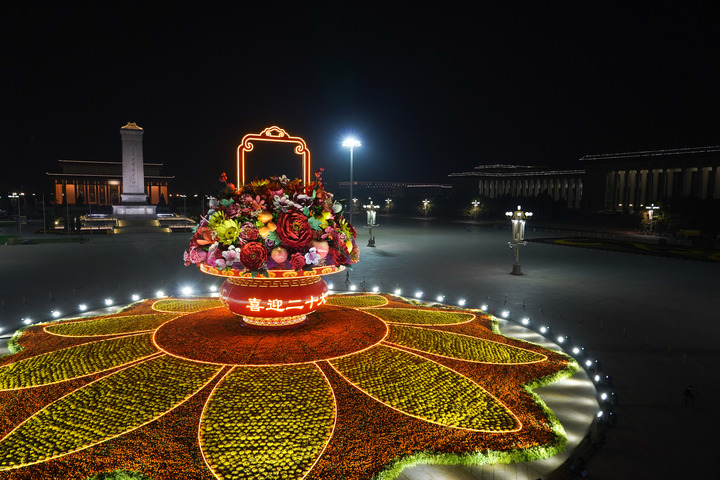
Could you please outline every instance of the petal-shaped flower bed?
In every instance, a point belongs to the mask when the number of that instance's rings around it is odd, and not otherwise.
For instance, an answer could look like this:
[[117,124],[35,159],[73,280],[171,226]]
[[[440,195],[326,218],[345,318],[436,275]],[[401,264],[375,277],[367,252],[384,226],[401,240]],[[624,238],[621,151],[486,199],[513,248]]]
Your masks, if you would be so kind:
[[184,299],[178,299],[172,298],[159,300],[154,303],[152,309],[163,312],[176,312],[181,313],[194,312],[222,306],[222,302],[216,298]]
[[381,306],[385,305],[389,302],[386,298],[380,295],[366,295],[362,296],[352,295],[337,295],[328,297],[327,304],[332,305],[354,308],[361,308]]
[[373,314],[390,323],[418,325],[447,325],[464,323],[472,321],[475,317],[473,313],[443,310],[413,309],[403,308],[380,308],[372,311]]
[[330,362],[341,375],[364,392],[383,403],[414,417],[442,425],[479,431],[507,432],[520,430],[521,426],[509,410],[474,382],[452,370],[428,359],[390,347],[380,346],[370,350],[335,360]]
[[158,352],[153,345],[149,334],[140,334],[92,342],[42,354],[0,367],[0,390],[8,390],[32,387],[59,382],[88,375],[113,368],[148,356]]
[[390,295],[351,295],[331,298],[300,329],[275,332],[247,330],[214,299],[168,299],[140,302],[121,314],[27,327],[18,341],[23,351],[0,360],[0,476],[4,479],[87,478],[92,474],[119,469],[140,471],[154,479],[204,480],[241,478],[353,479],[392,478],[405,466],[437,456],[463,463],[522,461],[554,454],[564,447],[563,429],[529,388],[572,373],[575,365],[567,356],[493,332],[493,319],[476,311],[415,305]]
[[177,315],[166,313],[156,313],[152,314],[123,316],[114,316],[77,320],[52,324],[47,326],[45,329],[48,333],[61,336],[104,336],[153,330]]
[[302,478],[310,469],[324,448],[332,433],[335,417],[335,404],[332,391],[321,370],[314,364],[265,367],[235,367],[216,388],[209,400],[201,421],[200,440],[205,457],[211,469],[221,478],[245,479],[266,478]]
[[441,356],[478,362],[514,364],[531,363],[542,361],[546,359],[545,355],[528,350],[498,342],[455,333],[401,325],[390,325],[390,333],[386,339],[387,342]]

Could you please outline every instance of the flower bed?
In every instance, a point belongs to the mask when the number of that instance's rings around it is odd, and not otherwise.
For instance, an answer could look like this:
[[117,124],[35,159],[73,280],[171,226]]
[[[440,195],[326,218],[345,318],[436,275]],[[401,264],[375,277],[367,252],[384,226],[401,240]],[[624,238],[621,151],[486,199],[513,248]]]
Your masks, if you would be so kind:
[[[551,455],[564,448],[563,429],[527,386],[573,373],[574,364],[564,355],[494,333],[490,317],[468,310],[420,307],[390,295],[356,296],[357,306],[386,300],[387,306],[355,308],[323,305],[303,329],[280,332],[235,331],[221,308],[200,309],[198,300],[169,299],[161,306],[189,314],[164,319],[153,333],[152,349],[142,335],[103,332],[99,324],[114,330],[119,318],[153,316],[152,301],[141,302],[120,315],[57,324],[53,327],[88,322],[88,328],[73,327],[77,337],[60,337],[39,326],[28,327],[20,338],[24,351],[0,361],[0,372],[14,372],[6,380],[18,390],[0,392],[0,477],[10,479],[86,478],[96,473],[118,469],[138,470],[155,479],[263,478],[265,472],[283,472],[282,477],[315,480],[331,478],[364,479],[377,475],[389,479],[403,467],[427,459],[453,463],[520,461]],[[101,360],[97,352],[113,345],[144,343]],[[60,361],[72,364],[53,377],[47,370]],[[216,363],[194,352],[210,352]],[[129,360],[150,351],[151,358]],[[88,341],[88,331],[103,339]],[[50,380],[58,383],[26,388]],[[403,326],[415,322],[426,322],[419,327]],[[144,330],[147,324],[139,321],[137,328]]]
[[475,314],[465,312],[418,309],[396,308],[382,308],[372,311],[373,314],[390,323],[420,325],[446,325],[470,322],[475,318]]
[[139,315],[103,317],[58,323],[49,325],[45,328],[47,332],[55,335],[76,337],[79,336],[104,336],[143,331],[151,331],[158,327],[168,320],[175,317],[175,314],[147,314]]
[[206,459],[213,472],[221,478],[245,479],[270,478],[301,478],[309,471],[330,438],[334,426],[335,404],[332,392],[321,370],[313,364],[275,366],[266,368],[238,367],[228,374],[216,388],[209,400],[200,426],[200,439]]

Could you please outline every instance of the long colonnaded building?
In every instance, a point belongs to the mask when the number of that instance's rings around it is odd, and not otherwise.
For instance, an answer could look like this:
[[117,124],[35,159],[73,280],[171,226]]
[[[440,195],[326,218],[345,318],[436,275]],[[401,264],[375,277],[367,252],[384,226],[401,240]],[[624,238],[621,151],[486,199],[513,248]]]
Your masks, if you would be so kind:
[[594,211],[637,211],[662,199],[694,198],[716,200],[720,199],[720,146],[686,148],[594,155],[586,155],[580,159],[585,171],[586,193],[583,206]]

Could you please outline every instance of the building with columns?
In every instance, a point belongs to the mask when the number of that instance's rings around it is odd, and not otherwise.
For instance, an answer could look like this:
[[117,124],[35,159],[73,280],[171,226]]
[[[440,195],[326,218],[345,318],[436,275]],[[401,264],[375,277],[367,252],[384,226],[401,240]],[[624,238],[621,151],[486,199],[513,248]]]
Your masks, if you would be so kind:
[[568,209],[580,209],[583,196],[583,170],[560,170],[538,166],[508,165],[494,164],[496,165],[480,165],[475,167],[473,171],[449,174],[456,192],[467,196],[480,195],[490,198],[511,197],[537,197],[541,195],[547,195],[556,201],[563,201]]
[[711,146],[662,150],[594,155],[587,155],[579,159],[585,171],[585,192],[584,208],[595,211],[637,211],[662,199],[671,199],[688,197],[702,199],[720,199],[720,146]]
[[[54,198],[57,204],[63,203],[66,197],[69,205],[77,204],[82,197],[83,204],[102,205],[115,205],[121,203],[123,172],[123,162],[68,160],[58,160],[61,173],[47,172],[53,183]],[[159,175],[163,164],[159,163],[144,163],[144,176],[145,190],[149,203],[157,205],[160,201],[161,196],[168,201],[168,182],[175,177]]]

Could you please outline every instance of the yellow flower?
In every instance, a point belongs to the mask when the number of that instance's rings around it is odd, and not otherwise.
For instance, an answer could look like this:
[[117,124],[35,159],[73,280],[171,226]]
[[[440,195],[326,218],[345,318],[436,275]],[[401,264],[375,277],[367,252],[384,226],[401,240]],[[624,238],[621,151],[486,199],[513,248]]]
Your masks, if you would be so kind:
[[226,245],[231,245],[238,238],[240,231],[238,224],[233,220],[227,220],[227,219],[218,224],[216,228],[217,236],[217,240],[222,243]]
[[208,220],[208,225],[210,229],[216,230],[219,224],[220,224],[226,220],[226,216],[225,216],[224,212],[214,212]]

